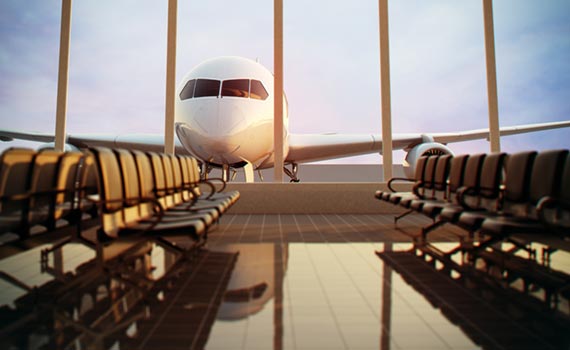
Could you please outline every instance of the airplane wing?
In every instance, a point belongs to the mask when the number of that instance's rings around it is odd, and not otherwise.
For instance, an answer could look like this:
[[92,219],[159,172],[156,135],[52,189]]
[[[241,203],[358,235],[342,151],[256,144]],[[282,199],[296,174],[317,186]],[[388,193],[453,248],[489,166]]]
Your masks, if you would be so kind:
[[[364,154],[381,153],[382,149],[381,134],[291,134],[289,140],[289,152],[286,159],[287,163],[302,163]],[[393,149],[401,149],[408,150],[421,143],[434,142],[443,144],[489,138],[489,129],[478,129],[454,133],[406,134],[393,134]],[[505,136],[559,128],[570,127],[570,121],[554,122],[504,127],[500,128],[500,135]]]
[[[136,149],[144,151],[164,152],[164,135],[160,134],[138,134],[120,135],[98,134],[69,134],[65,142],[79,148],[94,147],[100,146],[114,148],[121,148]],[[30,132],[24,132],[5,130],[0,130],[0,141],[11,141],[15,139],[39,142],[54,142],[55,138],[53,134],[49,134]],[[175,138],[175,146],[177,154],[188,154],[179,141]]]
[[22,132],[6,130],[0,130],[0,140],[5,142],[12,141],[15,139],[31,141],[40,142],[54,142],[54,136],[52,135],[39,133],[29,132]]
[[[382,140],[380,134],[291,134],[289,140],[289,151],[286,159],[287,163],[300,163],[381,152],[382,148]],[[80,148],[95,146],[116,147],[161,152],[164,148],[163,134],[100,135],[94,134],[70,134],[66,142]],[[489,129],[477,129],[454,133],[439,133],[423,134],[417,133],[393,135],[393,149],[401,149],[408,150],[421,143],[435,142],[443,144],[489,138]],[[501,127],[500,132],[501,136],[511,135],[559,128],[570,127],[570,121],[562,121],[506,127]],[[9,141],[17,139],[40,142],[54,142],[54,136],[50,134],[4,130],[0,130],[0,141]],[[187,154],[178,139],[175,140],[176,153]]]
[[[289,152],[285,162],[298,163],[308,162],[373,153],[380,153],[382,149],[382,140],[380,134],[290,134],[289,141]],[[421,134],[400,134],[393,137],[393,149],[400,149],[404,148],[411,144],[422,142]]]
[[[477,129],[475,130],[467,131],[456,133],[434,133],[430,134],[434,139],[435,142],[443,143],[445,144],[454,142],[469,141],[481,139],[489,139],[489,129]],[[554,122],[533,124],[505,127],[500,127],[500,135],[505,136],[554,129],[561,128],[570,127],[570,121],[560,121],[558,122]]]

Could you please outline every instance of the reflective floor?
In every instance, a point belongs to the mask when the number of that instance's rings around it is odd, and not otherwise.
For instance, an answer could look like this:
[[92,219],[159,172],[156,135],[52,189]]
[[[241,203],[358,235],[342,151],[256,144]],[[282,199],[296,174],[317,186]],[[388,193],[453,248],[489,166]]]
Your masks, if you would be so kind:
[[[365,349],[522,349],[564,349],[570,347],[568,297],[546,302],[540,290],[522,293],[516,290],[516,282],[506,286],[493,283],[489,277],[458,270],[456,265],[437,262],[413,248],[411,237],[425,221],[421,218],[412,218],[395,229],[390,216],[344,215],[227,215],[210,237],[208,246],[189,254],[183,249],[191,243],[184,237],[171,237],[169,241],[132,239],[94,248],[81,243],[70,243],[52,252],[41,253],[52,244],[43,244],[19,254],[9,254],[0,261],[1,349]],[[433,234],[434,246],[443,251],[457,247],[457,230],[444,227]],[[551,268],[563,277],[570,274],[570,254],[562,251],[552,255]]]

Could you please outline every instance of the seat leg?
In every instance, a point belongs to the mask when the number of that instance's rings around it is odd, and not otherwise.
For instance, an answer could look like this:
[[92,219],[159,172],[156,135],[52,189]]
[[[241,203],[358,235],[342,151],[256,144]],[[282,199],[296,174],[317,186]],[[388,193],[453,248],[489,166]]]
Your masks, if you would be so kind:
[[421,231],[421,235],[423,240],[425,241],[428,233],[439,227],[444,224],[445,224],[445,221],[441,220],[437,221],[435,221],[431,224],[422,228]]
[[68,237],[53,245],[49,248],[42,249],[40,253],[40,262],[41,272],[47,272],[49,269],[48,263],[49,259],[49,254],[52,253],[61,248],[72,241],[72,237]]
[[478,245],[471,244],[470,248],[462,247],[469,261],[473,262],[478,252],[484,251],[486,249],[496,243],[503,241],[506,238],[502,235],[498,235],[489,237],[485,240],[480,240]]
[[199,244],[194,245],[188,249],[184,249],[162,237],[154,237],[154,241],[163,248],[173,253],[178,255],[179,257],[188,261],[191,261],[199,249]]
[[412,213],[415,210],[411,210],[411,209],[407,211],[402,214],[399,215],[394,217],[394,224],[397,224],[398,220],[399,220],[404,217]]

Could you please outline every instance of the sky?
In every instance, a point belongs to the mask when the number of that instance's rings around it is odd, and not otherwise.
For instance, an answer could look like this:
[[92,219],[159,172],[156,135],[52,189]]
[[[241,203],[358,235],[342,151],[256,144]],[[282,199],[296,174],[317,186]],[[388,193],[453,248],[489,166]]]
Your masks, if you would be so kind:
[[[166,50],[167,0],[117,0],[77,1],[73,1],[67,133],[163,133]],[[290,132],[295,133],[381,133],[378,21],[378,0],[284,0],[284,85],[289,104]],[[461,131],[488,127],[488,120],[482,2],[478,0],[394,0],[389,2],[389,18],[393,133]],[[570,0],[495,0],[494,5],[495,32],[500,126],[505,126],[570,119]],[[0,8],[0,129],[54,133],[55,119],[61,0],[1,0]],[[273,72],[273,0],[212,0],[204,1],[178,0],[178,23],[177,82],[196,65],[212,57],[234,55],[257,59]],[[558,130],[501,138],[502,151],[509,152],[533,149],[570,148],[570,129]],[[488,141],[482,141],[450,144],[455,153],[488,152]],[[377,154],[334,160],[328,163],[381,163],[381,157]],[[0,144],[0,149],[16,145],[31,145],[24,142]],[[393,157],[398,164],[406,154],[399,150]]]

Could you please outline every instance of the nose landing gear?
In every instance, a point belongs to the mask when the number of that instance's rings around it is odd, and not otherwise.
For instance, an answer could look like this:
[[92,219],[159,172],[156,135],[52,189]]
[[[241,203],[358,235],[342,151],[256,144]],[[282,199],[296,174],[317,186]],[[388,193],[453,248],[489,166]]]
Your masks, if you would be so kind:
[[[283,167],[283,171],[290,179],[290,183],[297,183],[301,181],[298,177],[298,172],[299,168],[297,163],[290,163],[291,168]],[[221,178],[226,182],[235,180],[238,172],[227,164],[223,164],[221,170]],[[204,162],[200,164],[200,173],[201,179],[207,180],[210,173],[213,169],[212,165]],[[253,182],[253,169],[251,164],[247,164],[244,168],[244,174],[246,182]],[[263,176],[260,169],[258,169],[259,178],[263,183]]]
[[232,170],[228,164],[223,164],[222,169],[222,178],[224,182],[229,182],[232,177],[231,174],[231,170]]

